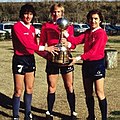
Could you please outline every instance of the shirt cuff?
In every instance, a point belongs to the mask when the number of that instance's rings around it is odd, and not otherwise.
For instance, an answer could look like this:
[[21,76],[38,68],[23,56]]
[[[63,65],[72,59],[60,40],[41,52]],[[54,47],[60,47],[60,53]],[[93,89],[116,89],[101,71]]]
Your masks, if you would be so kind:
[[39,46],[39,51],[44,51],[45,50],[45,46]]
[[69,33],[67,32],[65,32],[64,35],[67,39],[69,37]]
[[69,41],[68,44],[68,48],[71,48],[72,45]]
[[78,56],[76,58],[77,61],[81,60],[81,58],[82,57]]

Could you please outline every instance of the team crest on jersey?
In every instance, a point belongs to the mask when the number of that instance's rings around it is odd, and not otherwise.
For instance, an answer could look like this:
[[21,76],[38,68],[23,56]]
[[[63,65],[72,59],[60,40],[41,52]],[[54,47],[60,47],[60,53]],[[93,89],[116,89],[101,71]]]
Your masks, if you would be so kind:
[[102,71],[96,71],[98,72],[94,75],[97,76],[101,76],[104,75],[100,72]]
[[29,33],[24,33],[24,35],[29,35]]
[[35,36],[35,33],[32,33],[33,37]]

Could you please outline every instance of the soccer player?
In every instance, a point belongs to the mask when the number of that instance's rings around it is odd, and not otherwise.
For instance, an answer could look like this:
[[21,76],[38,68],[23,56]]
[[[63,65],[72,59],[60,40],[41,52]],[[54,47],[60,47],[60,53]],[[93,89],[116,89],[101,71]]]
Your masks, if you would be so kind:
[[76,45],[84,43],[84,53],[76,57],[71,58],[72,61],[70,65],[73,65],[76,61],[81,60],[83,60],[82,70],[83,82],[86,98],[86,103],[88,110],[88,120],[95,120],[94,105],[93,86],[94,83],[95,87],[95,91],[98,98],[99,104],[99,105],[101,112],[102,120],[107,120],[107,102],[104,91],[104,87],[105,71],[105,57],[104,50],[108,39],[107,35],[105,31],[102,27],[103,18],[102,14],[100,10],[94,9],[96,10],[91,10],[87,15],[87,20],[90,27],[91,28],[85,31],[85,32],[81,34],[77,37],[72,36],[66,31],[64,31],[64,35],[72,44]]
[[12,38],[14,53],[13,57],[12,66],[14,82],[14,86],[13,103],[13,120],[19,120],[19,115],[20,99],[23,89],[24,88],[25,88],[24,95],[25,114],[25,120],[33,120],[32,114],[31,113],[31,109],[32,95],[34,82],[35,76],[35,70],[36,70],[34,54],[35,51],[44,51],[53,52],[54,50],[54,46],[48,47],[46,47],[40,46],[36,44],[35,29],[32,25],[31,23],[33,19],[35,16],[35,11],[32,5],[28,4],[26,4],[22,6],[19,15],[20,19],[21,20],[14,24],[14,25],[12,29]]
[[[71,118],[75,118],[77,115],[77,113],[75,111],[75,95],[73,85],[73,75],[74,67],[72,66],[62,66],[62,67],[55,63],[49,60],[47,60],[46,70],[47,76],[48,90],[47,99],[48,107],[48,111],[46,113],[47,117],[51,117],[52,120],[53,116],[53,107],[55,100],[55,94],[57,85],[57,81],[59,73],[59,70],[61,74],[63,79],[65,88],[66,90],[68,103],[69,103],[71,115],[70,114]],[[44,24],[43,25],[41,30],[40,45],[44,45],[43,46],[47,43],[48,46],[55,45],[59,43],[59,39],[60,31],[56,22],[58,19],[63,17],[64,15],[64,8],[61,4],[57,3],[55,4],[53,4],[50,9],[51,18],[52,19]],[[67,29],[69,33],[73,35],[73,26],[69,26]],[[70,45],[66,46],[69,47],[69,46]],[[71,48],[71,45],[70,46]]]

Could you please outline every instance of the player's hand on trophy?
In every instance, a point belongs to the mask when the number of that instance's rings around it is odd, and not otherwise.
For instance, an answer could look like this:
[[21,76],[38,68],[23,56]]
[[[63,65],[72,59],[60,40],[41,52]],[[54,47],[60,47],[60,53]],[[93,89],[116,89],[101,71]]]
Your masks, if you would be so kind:
[[68,42],[66,38],[61,38],[61,42],[63,46],[64,45],[66,47],[68,47]]
[[74,65],[77,61],[75,57],[70,58],[69,56],[69,60],[72,62],[67,66],[70,66]]
[[69,34],[67,30],[65,30],[62,32],[64,37],[67,38],[69,37]]
[[54,56],[56,54],[58,54],[58,52],[55,52],[60,50],[56,47],[54,46],[48,46],[50,47],[45,47],[45,50],[49,52]]
[[74,65],[77,61],[81,60],[81,57],[79,56],[75,57],[71,57],[73,58],[69,57],[69,60],[72,62],[68,65],[70,66]]

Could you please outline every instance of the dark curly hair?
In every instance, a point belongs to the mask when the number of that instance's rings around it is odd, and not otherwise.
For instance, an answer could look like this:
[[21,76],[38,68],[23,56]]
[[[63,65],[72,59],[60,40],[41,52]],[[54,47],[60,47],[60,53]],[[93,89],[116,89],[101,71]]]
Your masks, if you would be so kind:
[[103,18],[103,16],[100,10],[98,9],[94,9],[90,11],[89,12],[87,15],[87,20],[88,22],[91,18],[93,14],[98,14],[101,22],[100,21],[100,26],[102,26]]
[[33,14],[33,18],[34,18],[36,14],[34,8],[31,4],[26,4],[22,6],[19,13],[19,18],[21,18],[22,19],[25,13],[28,12],[32,12]]

